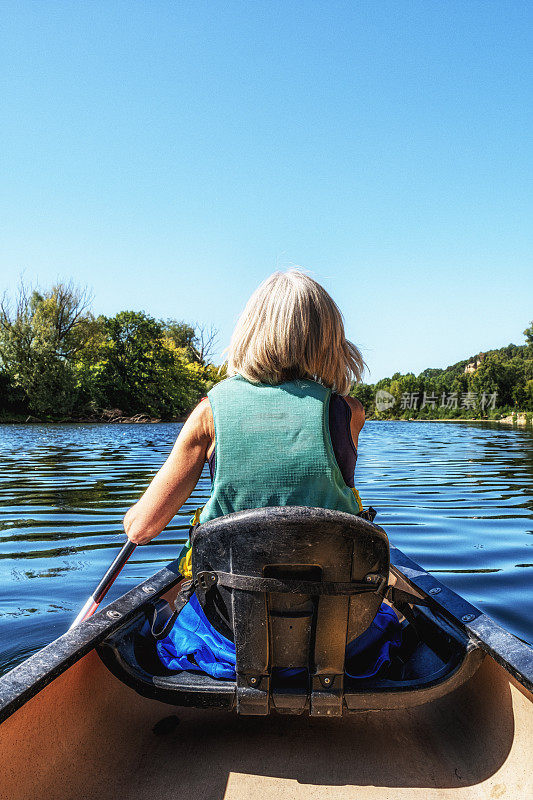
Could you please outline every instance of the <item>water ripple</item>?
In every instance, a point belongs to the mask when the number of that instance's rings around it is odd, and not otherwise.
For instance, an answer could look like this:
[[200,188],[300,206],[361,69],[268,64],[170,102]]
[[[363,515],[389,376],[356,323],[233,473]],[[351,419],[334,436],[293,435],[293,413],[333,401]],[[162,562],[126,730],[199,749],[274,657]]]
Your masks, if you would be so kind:
[[[152,425],[62,425],[0,426],[0,576],[3,588],[0,609],[0,673],[63,633],[123,542],[122,519],[129,506],[136,501],[170,451],[180,427],[175,424]],[[533,535],[533,436],[528,432],[484,424],[368,423],[361,434],[356,482],[365,503],[378,508],[378,522],[387,530],[391,541],[444,581],[526,641],[532,641],[533,597],[532,585]],[[186,539],[190,515],[209,497],[210,483],[206,468],[192,497],[162,535],[147,547],[137,549],[111,591],[111,600],[173,559]]]

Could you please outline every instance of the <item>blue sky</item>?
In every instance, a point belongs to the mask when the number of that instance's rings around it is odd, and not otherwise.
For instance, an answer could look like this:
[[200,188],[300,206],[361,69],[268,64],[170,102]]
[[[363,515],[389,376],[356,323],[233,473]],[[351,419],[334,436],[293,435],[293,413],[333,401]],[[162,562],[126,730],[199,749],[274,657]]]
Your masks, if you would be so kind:
[[109,314],[125,308],[143,309],[152,315],[213,323],[220,331],[220,349],[227,343],[236,317],[256,284],[274,269],[300,264],[329,289],[343,311],[349,336],[362,348],[373,381],[391,373],[447,365],[482,350],[524,340],[521,333],[533,316],[532,87],[533,5],[529,2],[369,0],[362,2],[202,2],[3,1],[0,30],[0,290],[12,288],[23,271],[26,280],[48,286],[57,278],[70,278],[93,289],[95,312]]

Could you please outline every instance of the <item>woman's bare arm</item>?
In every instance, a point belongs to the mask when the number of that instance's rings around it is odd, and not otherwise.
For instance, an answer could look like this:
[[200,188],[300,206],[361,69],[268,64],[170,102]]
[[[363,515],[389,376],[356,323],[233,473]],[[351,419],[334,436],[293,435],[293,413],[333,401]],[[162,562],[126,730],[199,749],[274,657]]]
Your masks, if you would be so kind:
[[198,482],[205,462],[214,440],[214,429],[211,409],[208,400],[203,400],[193,411],[185,423],[166,462],[154,477],[148,488],[138,502],[128,510],[124,518],[124,529],[129,539],[136,544],[145,544],[162,532],[190,495]]
[[358,445],[358,436],[365,423],[365,411],[360,401],[355,398],[347,396],[346,399],[351,410],[351,415],[350,428],[352,439],[356,448]]

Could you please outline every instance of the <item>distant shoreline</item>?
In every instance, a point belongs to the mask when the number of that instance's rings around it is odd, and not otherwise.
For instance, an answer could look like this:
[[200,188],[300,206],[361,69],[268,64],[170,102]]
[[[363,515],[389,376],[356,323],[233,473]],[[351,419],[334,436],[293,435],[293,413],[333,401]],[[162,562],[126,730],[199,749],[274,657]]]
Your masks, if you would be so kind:
[[515,420],[510,416],[499,419],[477,418],[412,418],[408,419],[400,418],[381,419],[373,417],[367,419],[367,421],[378,422],[403,422],[414,423],[418,422],[425,423],[481,423],[500,424],[521,427],[531,427],[531,420],[529,424],[525,414],[518,414]]
[[126,424],[155,424],[164,423],[169,424],[184,423],[188,416],[175,417],[168,419],[163,419],[151,416],[147,414],[138,414],[130,416],[122,416],[107,417],[103,416],[95,417],[89,417],[71,418],[52,420],[43,420],[32,415],[21,415],[18,417],[4,418],[0,418],[0,424],[23,425],[46,425],[51,424],[55,425],[70,424],[111,424],[115,425]]
[[[0,425],[26,425],[101,424],[111,424],[115,425],[126,424],[177,424],[185,422],[188,415],[166,419],[156,418],[146,414],[139,414],[131,416],[93,417],[53,420],[42,420],[36,417],[23,415],[16,417],[0,419]],[[510,416],[499,419],[469,418],[412,418],[408,419],[400,418],[385,418],[368,417],[366,422],[376,422],[383,423],[387,422],[422,423],[485,423],[521,427],[532,427],[532,422],[527,420],[525,413],[517,415],[515,420]]]

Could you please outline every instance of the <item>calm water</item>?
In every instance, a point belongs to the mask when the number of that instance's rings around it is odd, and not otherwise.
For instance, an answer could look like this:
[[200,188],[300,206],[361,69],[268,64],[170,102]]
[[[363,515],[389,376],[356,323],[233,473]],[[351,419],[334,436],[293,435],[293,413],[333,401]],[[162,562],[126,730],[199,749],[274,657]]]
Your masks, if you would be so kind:
[[[64,632],[122,544],[121,520],[128,507],[138,498],[170,451],[181,425],[163,424],[155,425],[62,425],[0,426],[0,673],[10,668]],[[527,431],[472,424],[368,423],[361,436],[356,482],[366,505],[371,504],[380,512],[377,521],[388,531],[391,541],[438,577],[526,641],[533,641],[533,435]],[[208,497],[210,484],[206,469],[193,496],[165,532],[150,545],[137,549],[108,597],[115,598],[173,559],[187,536],[188,518]]]

